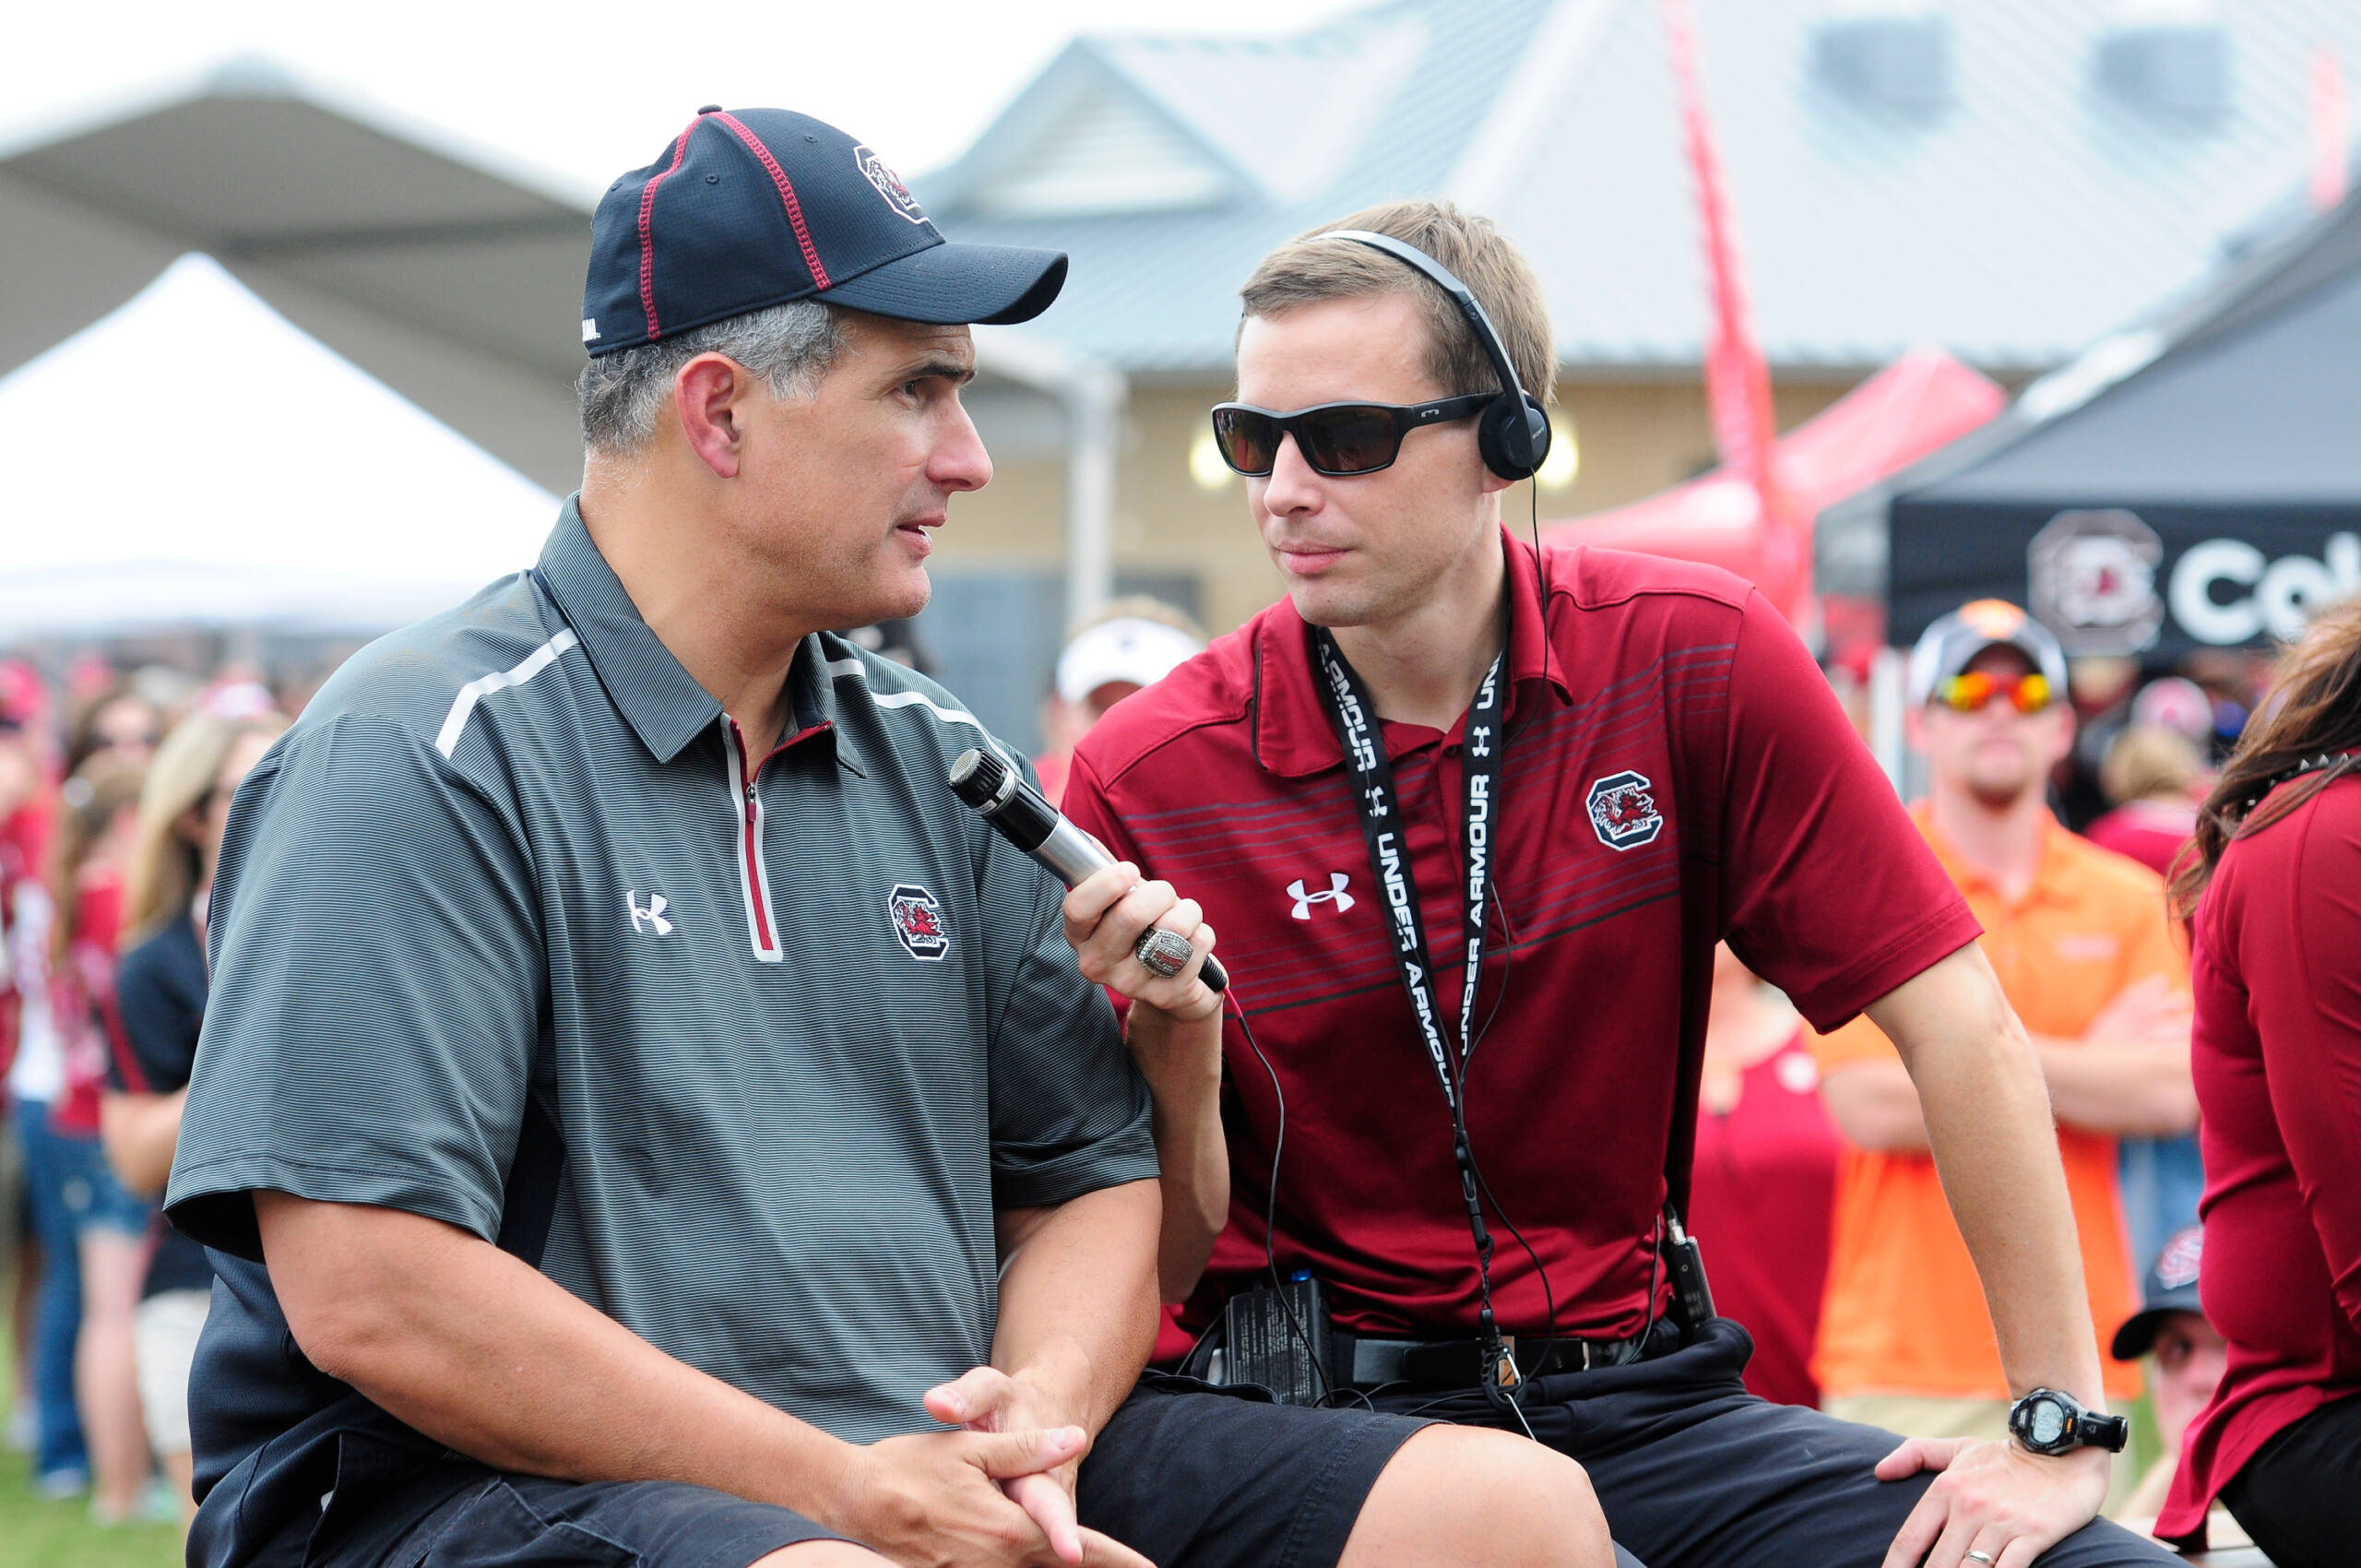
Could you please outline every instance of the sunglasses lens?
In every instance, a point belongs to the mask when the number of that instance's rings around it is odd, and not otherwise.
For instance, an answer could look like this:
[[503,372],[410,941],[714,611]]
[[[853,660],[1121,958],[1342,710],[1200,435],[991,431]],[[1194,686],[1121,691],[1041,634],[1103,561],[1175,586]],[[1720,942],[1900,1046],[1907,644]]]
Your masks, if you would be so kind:
[[1980,671],[1972,671],[1946,680],[1940,691],[1940,700],[1956,711],[1966,713],[1978,712],[1997,697],[2006,696],[2017,713],[2031,714],[2047,707],[2053,697],[2047,677],[2037,672],[2013,678],[1998,676]]
[[1389,465],[1398,453],[1400,434],[1390,410],[1378,407],[1349,406],[1325,410],[1304,416],[1297,426],[1306,458],[1315,470],[1335,477],[1374,471]]
[[1223,408],[1214,410],[1213,421],[1217,445],[1226,463],[1237,473],[1252,477],[1267,476],[1273,469],[1277,443],[1275,425],[1268,415],[1243,409]]

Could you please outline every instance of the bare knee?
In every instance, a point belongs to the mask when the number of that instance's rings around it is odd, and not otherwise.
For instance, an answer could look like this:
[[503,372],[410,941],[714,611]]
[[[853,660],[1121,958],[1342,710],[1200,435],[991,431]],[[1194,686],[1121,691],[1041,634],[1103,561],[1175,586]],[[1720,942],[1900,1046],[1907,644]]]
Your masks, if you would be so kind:
[[1608,1532],[1586,1474],[1575,1461],[1526,1439],[1486,1429],[1437,1426],[1422,1430],[1403,1445],[1374,1485],[1339,1561],[1339,1568],[1411,1568],[1480,1561],[1508,1568],[1612,1568],[1613,1551]]
[[884,1568],[887,1560],[863,1547],[846,1541],[826,1540],[800,1542],[776,1550],[756,1561],[749,1568]]

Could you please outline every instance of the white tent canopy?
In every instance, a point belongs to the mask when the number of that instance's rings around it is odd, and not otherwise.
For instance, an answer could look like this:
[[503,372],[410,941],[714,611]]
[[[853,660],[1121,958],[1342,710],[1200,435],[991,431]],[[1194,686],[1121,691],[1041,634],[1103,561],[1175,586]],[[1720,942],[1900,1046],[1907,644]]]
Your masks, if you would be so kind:
[[555,498],[288,322],[208,256],[188,254],[116,311],[0,380],[0,640],[173,626],[350,631],[386,628],[459,602],[491,580],[530,564],[555,517]]

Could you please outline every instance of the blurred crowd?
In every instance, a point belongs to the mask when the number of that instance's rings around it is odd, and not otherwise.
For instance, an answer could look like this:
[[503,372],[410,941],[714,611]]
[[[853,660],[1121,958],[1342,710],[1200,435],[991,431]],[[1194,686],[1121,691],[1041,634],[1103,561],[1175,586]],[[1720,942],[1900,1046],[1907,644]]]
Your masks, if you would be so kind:
[[[187,1372],[211,1287],[206,1254],[158,1218],[206,999],[206,897],[231,795],[303,698],[235,672],[204,684],[166,670],[84,669],[60,699],[25,665],[0,665],[0,1074],[5,1074],[6,1209],[14,1249],[12,1442],[31,1451],[36,1487],[53,1498],[85,1493],[102,1522],[188,1508]],[[1933,625],[1911,658],[1909,733],[1928,771],[1914,816],[1986,929],[1985,947],[2050,1080],[2094,1322],[2115,1357],[2107,1390],[2118,1406],[2146,1400],[2138,1456],[2120,1465],[2112,1512],[2151,1521],[2164,1505],[2184,1432],[2215,1396],[2227,1351],[2197,1297],[2202,1250],[2189,946],[2165,885],[2198,829],[2201,803],[2252,715],[2271,700],[2270,659],[2212,655],[2173,671],[2065,658],[2052,636],[2012,606],[1983,600]],[[1746,1379],[1757,1394],[1916,1434],[2003,1436],[2010,1400],[1975,1275],[1937,1180],[1910,1075],[1868,1019],[1821,1038],[1724,946],[1714,971],[1690,1205],[1721,1310],[1749,1326],[1758,1348]],[[1054,800],[1074,746],[1109,708],[1203,649],[1203,631],[1169,605],[1128,597],[1074,630],[1042,700],[1039,778]],[[848,635],[921,670],[930,662],[915,626],[893,622]]]
[[28,665],[0,664],[0,1070],[8,1129],[1,1143],[13,1357],[9,1440],[31,1455],[34,1488],[52,1499],[88,1494],[99,1522],[183,1517],[191,1506],[186,1378],[212,1284],[204,1251],[165,1227],[156,1207],[170,1165],[206,994],[202,936],[210,876],[236,785],[285,725],[277,694],[241,672],[204,683],[160,666],[125,679],[102,665],[77,668],[60,702]]

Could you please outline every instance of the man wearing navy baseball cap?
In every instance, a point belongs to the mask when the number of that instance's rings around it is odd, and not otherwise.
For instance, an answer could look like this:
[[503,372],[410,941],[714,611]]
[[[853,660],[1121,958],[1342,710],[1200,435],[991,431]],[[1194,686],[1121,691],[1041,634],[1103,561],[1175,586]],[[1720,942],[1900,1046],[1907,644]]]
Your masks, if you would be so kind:
[[[1304,1464],[1302,1409],[1135,1384],[1157,1326],[1160,1077],[1212,1057],[1219,1002],[1196,978],[1212,939],[1194,905],[1122,865],[1066,894],[949,793],[949,762],[991,738],[947,690],[828,631],[917,613],[933,531],[991,467],[958,396],[975,368],[968,323],[1024,321],[1050,304],[1067,267],[1059,253],[948,243],[876,154],[829,125],[785,111],[710,109],[599,201],[583,308],[585,473],[535,567],[363,650],[329,683],[239,791],[210,900],[213,990],[167,1200],[174,1223],[214,1249],[222,1273],[191,1385],[198,1498],[192,1563],[700,1568],[1040,1563],[1183,1564],[1447,1562],[1473,1540],[1495,1562],[1589,1566],[1606,1551],[1595,1510],[1503,1503],[1533,1462],[1505,1438],[1370,1416]],[[1268,1455],[1248,1495],[1195,1495],[1175,1464],[1156,1516],[1107,1517],[1078,1462],[1105,1427],[1183,1420],[1228,1455]],[[1168,979],[1131,956],[1150,922],[1192,939],[1195,957]],[[1131,999],[1126,1033],[1097,980]]]

